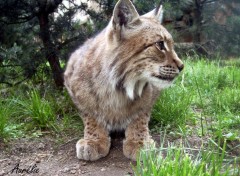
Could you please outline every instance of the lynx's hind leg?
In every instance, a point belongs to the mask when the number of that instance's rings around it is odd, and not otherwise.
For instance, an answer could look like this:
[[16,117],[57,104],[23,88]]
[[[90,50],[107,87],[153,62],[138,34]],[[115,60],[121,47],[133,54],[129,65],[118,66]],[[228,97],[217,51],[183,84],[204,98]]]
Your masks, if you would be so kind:
[[139,153],[141,148],[146,147],[153,145],[155,145],[149,133],[148,124],[149,120],[149,116],[147,114],[143,113],[141,113],[138,118],[132,121],[128,126],[125,132],[126,139],[124,140],[123,145],[123,152],[126,157],[135,161],[137,158],[138,153]]
[[94,161],[106,156],[109,152],[110,146],[110,140],[109,133],[102,125],[97,123],[97,122],[94,118],[90,117],[84,117],[83,119],[85,127],[84,130],[84,138],[79,140],[76,145],[76,150],[77,156],[79,159],[86,160]]

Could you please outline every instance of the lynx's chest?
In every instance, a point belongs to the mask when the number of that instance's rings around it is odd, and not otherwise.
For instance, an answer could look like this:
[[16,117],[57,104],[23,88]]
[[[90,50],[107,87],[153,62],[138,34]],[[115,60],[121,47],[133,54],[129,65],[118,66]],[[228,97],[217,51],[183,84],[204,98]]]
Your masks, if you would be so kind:
[[130,100],[125,98],[124,93],[118,93],[110,95],[106,95],[102,97],[100,103],[93,109],[89,111],[94,112],[95,112],[95,116],[100,123],[104,124],[109,130],[113,130],[124,129],[128,124],[131,121],[135,118],[137,118],[137,115],[142,112],[143,113],[150,114],[151,109],[154,102],[158,94],[152,87],[146,87],[141,97],[135,97],[135,99],[134,100]]

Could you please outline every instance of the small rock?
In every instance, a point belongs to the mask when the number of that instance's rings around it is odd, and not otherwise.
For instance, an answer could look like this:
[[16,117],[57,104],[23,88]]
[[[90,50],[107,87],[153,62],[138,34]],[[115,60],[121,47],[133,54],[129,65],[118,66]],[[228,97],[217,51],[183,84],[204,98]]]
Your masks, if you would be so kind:
[[39,143],[38,148],[39,149],[44,149],[45,148],[45,144],[43,143]]
[[5,174],[6,173],[2,170],[1,172],[0,170],[0,176],[4,176]]
[[75,169],[76,167],[76,169],[80,169],[80,165],[76,165]]
[[81,171],[81,174],[85,174],[87,172],[85,171]]
[[40,163],[41,161],[41,159],[40,158],[36,158],[35,161],[36,163]]
[[88,164],[85,162],[84,162],[80,165],[85,166]]
[[107,170],[104,168],[101,169],[102,172]]
[[74,165],[70,168],[74,170],[75,169],[79,169],[79,165]]
[[70,172],[71,174],[75,174],[76,172],[76,170],[71,170]]
[[64,173],[68,172],[70,169],[67,167],[66,166],[63,170]]

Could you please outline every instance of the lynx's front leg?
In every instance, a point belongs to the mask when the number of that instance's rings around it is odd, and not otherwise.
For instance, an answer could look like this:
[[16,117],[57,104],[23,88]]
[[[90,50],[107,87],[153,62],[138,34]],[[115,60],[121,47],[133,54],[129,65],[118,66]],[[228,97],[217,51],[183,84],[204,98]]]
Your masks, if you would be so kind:
[[96,120],[94,118],[86,117],[84,119],[83,117],[85,127],[84,132],[84,139],[81,139],[77,142],[76,147],[77,157],[80,159],[93,161],[106,156],[109,152],[110,146],[110,140],[109,133],[102,125],[98,124]]
[[123,152],[126,157],[135,161],[138,154],[138,153],[142,147],[147,146],[154,144],[154,142],[149,134],[148,124],[149,120],[149,118],[148,114],[145,114],[141,113],[138,118],[133,120],[128,126],[125,132],[126,139],[125,140],[123,144]]

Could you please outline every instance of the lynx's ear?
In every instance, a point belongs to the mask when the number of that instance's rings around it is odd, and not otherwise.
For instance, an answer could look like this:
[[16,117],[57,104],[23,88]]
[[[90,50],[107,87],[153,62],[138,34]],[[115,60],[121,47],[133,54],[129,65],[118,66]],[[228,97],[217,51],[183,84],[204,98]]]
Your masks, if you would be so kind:
[[143,17],[154,18],[160,21],[161,24],[163,20],[163,9],[162,5],[159,5],[159,6],[148,13],[144,15],[143,16]]
[[130,0],[119,0],[117,4],[116,4],[113,12],[113,16],[112,21],[114,29],[119,28],[117,27],[127,26],[132,23],[139,19],[139,15],[134,6]]

